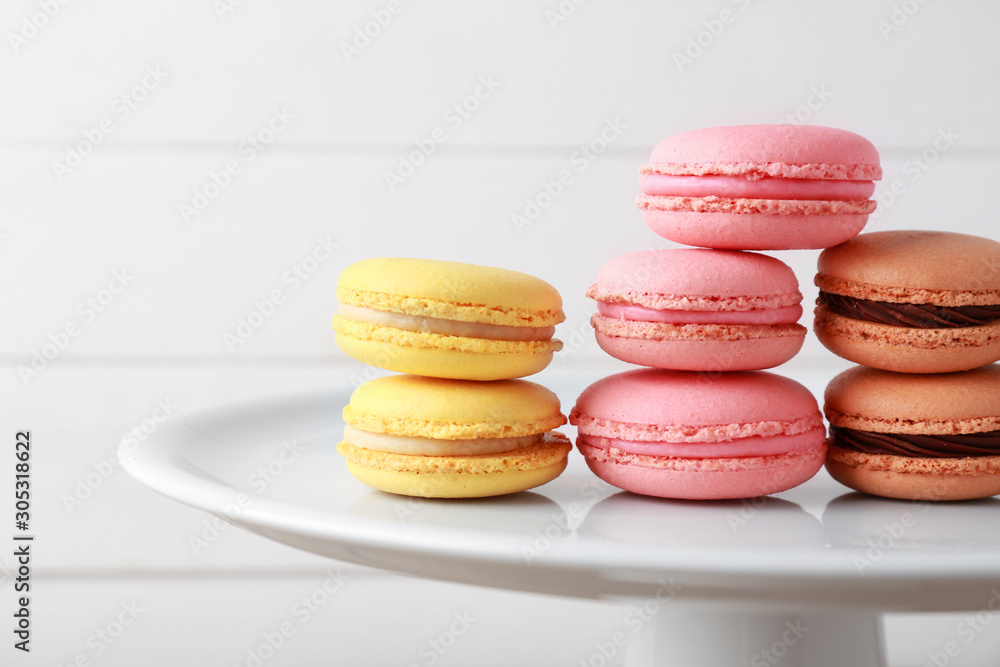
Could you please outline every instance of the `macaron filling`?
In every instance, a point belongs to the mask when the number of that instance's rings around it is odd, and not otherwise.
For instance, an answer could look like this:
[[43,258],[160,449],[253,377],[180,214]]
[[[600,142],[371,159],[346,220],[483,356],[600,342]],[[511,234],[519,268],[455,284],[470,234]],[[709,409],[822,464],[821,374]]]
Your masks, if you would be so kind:
[[655,309],[638,305],[598,301],[597,306],[600,313],[608,318],[631,321],[656,322],[675,324],[722,324],[751,325],[796,324],[804,311],[800,304],[767,309],[738,311],[734,310],[705,310]]
[[643,176],[640,183],[640,192],[652,196],[703,197],[713,196],[737,199],[837,200],[865,200],[871,197],[875,188],[874,182],[869,180],[842,180],[777,178],[755,175],[675,175],[652,173]]
[[830,426],[831,445],[840,448],[870,454],[899,456],[915,458],[954,458],[1000,456],[1000,431],[993,431],[963,434],[919,434],[881,433],[835,426]]
[[587,445],[602,449],[616,449],[635,455],[676,458],[736,458],[770,456],[803,452],[814,449],[823,436],[822,426],[806,432],[788,435],[764,436],[749,437],[717,442],[658,442],[634,441],[583,434],[579,434],[579,441]]
[[820,291],[816,304],[836,314],[856,320],[901,327],[926,329],[966,327],[984,325],[1000,319],[1000,305],[941,306],[932,304],[895,303],[863,299]]
[[337,315],[346,319],[371,325],[393,328],[409,331],[480,339],[518,341],[546,341],[551,340],[556,327],[525,327],[461,321],[386,311],[341,303]]
[[469,456],[497,454],[519,450],[540,442],[544,438],[542,433],[516,437],[464,439],[442,439],[369,432],[350,425],[345,425],[344,440],[359,448],[389,453],[416,456]]

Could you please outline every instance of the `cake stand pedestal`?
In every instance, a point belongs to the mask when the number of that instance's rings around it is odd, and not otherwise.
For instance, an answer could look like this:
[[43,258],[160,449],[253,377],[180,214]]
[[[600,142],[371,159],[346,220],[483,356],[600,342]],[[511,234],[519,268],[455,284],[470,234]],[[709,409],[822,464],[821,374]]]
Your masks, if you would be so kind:
[[750,666],[787,665],[817,667],[882,667],[886,665],[882,641],[880,616],[874,613],[850,612],[800,614],[792,612],[698,610],[683,605],[664,610],[628,644],[625,667],[648,667],[667,664],[688,665],[745,665]]

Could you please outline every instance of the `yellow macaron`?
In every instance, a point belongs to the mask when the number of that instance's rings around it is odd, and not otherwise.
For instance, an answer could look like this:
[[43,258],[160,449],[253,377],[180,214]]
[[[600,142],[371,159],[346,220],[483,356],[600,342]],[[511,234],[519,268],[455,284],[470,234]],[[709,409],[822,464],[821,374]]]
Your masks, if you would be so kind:
[[337,284],[338,314],[332,319],[337,343],[345,353],[370,365],[394,371],[436,377],[475,380],[515,379],[536,373],[545,368],[563,344],[553,338],[555,325],[565,320],[560,295],[549,283],[532,276],[511,270],[454,262],[408,258],[373,258],[354,263],[342,271]]
[[348,469],[357,480],[378,490],[402,495],[438,498],[468,498],[501,495],[526,490],[553,480],[565,469],[571,445],[564,435],[550,430],[566,423],[557,397],[542,386],[523,380],[480,382],[407,375],[396,375],[374,379],[356,388],[344,410],[345,435],[337,450],[346,459]]

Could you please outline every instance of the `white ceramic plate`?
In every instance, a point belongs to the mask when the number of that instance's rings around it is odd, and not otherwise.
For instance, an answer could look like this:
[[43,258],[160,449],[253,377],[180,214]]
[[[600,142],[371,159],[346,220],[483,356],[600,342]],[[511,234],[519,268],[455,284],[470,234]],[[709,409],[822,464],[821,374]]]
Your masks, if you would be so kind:
[[435,579],[590,598],[655,595],[666,587],[686,598],[740,603],[924,611],[984,608],[1000,585],[1000,499],[937,505],[876,499],[850,492],[823,473],[800,487],[771,498],[726,502],[685,502],[647,498],[621,492],[594,478],[575,451],[565,475],[534,491],[492,499],[453,501],[404,498],[371,490],[352,479],[334,448],[343,431],[339,413],[348,400],[347,390],[220,407],[181,415],[162,426],[138,451],[121,451],[123,468],[152,489],[273,540],[339,560]]

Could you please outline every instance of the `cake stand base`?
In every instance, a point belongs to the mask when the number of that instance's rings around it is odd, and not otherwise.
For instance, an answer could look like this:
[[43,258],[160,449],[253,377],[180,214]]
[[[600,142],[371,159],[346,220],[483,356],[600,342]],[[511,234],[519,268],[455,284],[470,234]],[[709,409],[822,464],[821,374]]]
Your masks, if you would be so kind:
[[670,665],[689,667],[718,667],[724,665],[744,665],[750,667],[768,667],[779,664],[783,667],[886,667],[880,615],[866,612],[794,613],[743,611],[710,611],[691,605],[670,603],[640,628],[628,644],[625,667],[658,667]]

